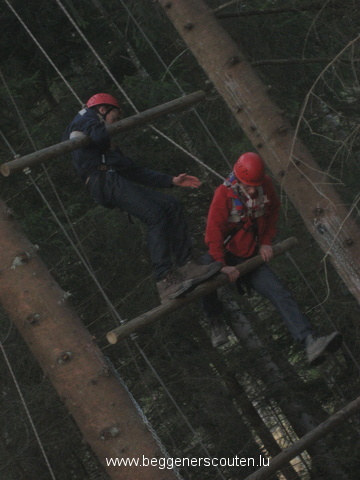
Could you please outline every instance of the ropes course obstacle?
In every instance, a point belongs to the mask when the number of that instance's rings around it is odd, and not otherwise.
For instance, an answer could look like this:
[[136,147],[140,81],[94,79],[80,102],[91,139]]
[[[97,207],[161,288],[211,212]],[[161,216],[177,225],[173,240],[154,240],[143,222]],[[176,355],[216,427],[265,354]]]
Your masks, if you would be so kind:
[[[111,125],[106,126],[108,133],[112,136],[126,130],[143,125],[164,115],[184,110],[189,107],[199,102],[205,98],[205,94],[202,90],[168,102],[160,105],[123,119]],[[52,159],[56,157],[70,152],[78,148],[88,145],[92,142],[89,136],[83,135],[51,146],[2,164],[0,169],[2,174],[7,177],[12,173],[20,171],[42,162]]]
[[[189,303],[222,286],[226,285],[229,281],[228,276],[224,274],[218,274],[212,279],[201,284],[194,288],[191,292],[187,293],[182,297],[176,298],[158,306],[147,312],[135,318],[107,333],[107,339],[111,344],[115,344],[119,341],[125,338],[131,334],[145,327],[164,316],[183,307]],[[264,263],[260,255],[258,255],[236,266],[242,276],[258,267]],[[291,237],[273,246],[273,251],[274,257],[278,256],[298,244],[296,237]]]

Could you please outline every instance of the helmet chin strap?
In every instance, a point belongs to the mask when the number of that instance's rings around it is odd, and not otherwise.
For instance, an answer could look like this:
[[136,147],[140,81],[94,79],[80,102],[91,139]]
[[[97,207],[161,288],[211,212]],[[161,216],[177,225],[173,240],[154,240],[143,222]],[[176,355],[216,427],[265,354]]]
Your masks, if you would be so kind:
[[239,185],[240,190],[242,194],[243,194],[249,199],[251,198],[247,191],[246,190],[243,183],[240,182]]
[[114,106],[110,106],[108,110],[103,114],[100,114],[102,117],[105,122],[106,120],[106,118],[109,113],[115,108]]
[[237,183],[231,188],[238,190],[238,194],[241,193],[248,199],[250,199],[251,198],[247,191],[246,190],[243,183],[237,178],[235,174],[234,173],[235,179],[236,177]]

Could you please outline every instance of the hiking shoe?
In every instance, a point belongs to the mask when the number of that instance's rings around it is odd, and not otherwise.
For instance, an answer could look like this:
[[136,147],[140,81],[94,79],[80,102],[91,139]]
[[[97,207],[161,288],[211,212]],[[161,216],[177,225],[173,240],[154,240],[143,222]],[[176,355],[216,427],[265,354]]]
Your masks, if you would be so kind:
[[189,282],[185,282],[177,275],[170,271],[167,273],[166,277],[159,281],[156,284],[160,299],[161,303],[163,303],[169,300],[177,297],[181,295],[190,288],[191,284]]
[[211,341],[214,348],[218,347],[228,342],[228,337],[227,332],[226,325],[220,316],[213,317],[208,317],[209,322],[211,331]]
[[306,340],[306,350],[308,362],[311,367],[319,365],[326,359],[327,354],[334,353],[340,348],[342,341],[342,335],[338,332],[331,333],[331,334],[317,338],[309,335]]
[[178,273],[184,281],[188,281],[192,282],[192,285],[196,285],[210,278],[220,271],[223,265],[219,262],[213,262],[207,265],[201,265],[190,259],[186,264],[181,267],[177,268]]

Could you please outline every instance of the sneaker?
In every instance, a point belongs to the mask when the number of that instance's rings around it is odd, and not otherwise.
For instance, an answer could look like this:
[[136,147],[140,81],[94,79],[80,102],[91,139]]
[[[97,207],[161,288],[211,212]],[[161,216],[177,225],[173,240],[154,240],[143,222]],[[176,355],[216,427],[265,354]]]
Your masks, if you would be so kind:
[[211,333],[211,338],[212,346],[215,348],[220,346],[228,342],[228,337],[225,323],[222,320],[220,316],[217,316],[213,317],[209,317],[208,320],[210,325]]
[[191,285],[187,282],[182,281],[179,276],[170,271],[165,278],[157,282],[156,286],[158,291],[161,303],[163,303],[171,299],[175,298],[179,296],[189,289]]
[[184,266],[178,268],[177,272],[184,281],[190,281],[192,285],[196,285],[205,281],[213,276],[221,270],[222,266],[221,262],[213,262],[207,265],[201,265],[190,259]]
[[340,348],[342,341],[342,335],[338,332],[334,332],[329,335],[317,338],[309,335],[306,340],[306,350],[308,362],[311,367],[319,365],[326,359],[327,354],[334,353]]

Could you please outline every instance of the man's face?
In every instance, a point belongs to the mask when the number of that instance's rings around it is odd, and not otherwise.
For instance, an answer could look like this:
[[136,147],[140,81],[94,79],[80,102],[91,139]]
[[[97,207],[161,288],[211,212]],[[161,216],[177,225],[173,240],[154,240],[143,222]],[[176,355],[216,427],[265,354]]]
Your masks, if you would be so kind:
[[246,185],[242,183],[242,187],[249,197],[254,197],[256,195],[257,191],[257,187],[255,186]]
[[116,122],[120,120],[121,118],[121,112],[119,108],[114,107],[107,115],[105,121],[107,124],[111,124]]
[[[120,109],[116,107],[113,107],[108,113],[109,107],[104,106],[99,107],[99,113],[103,115],[106,114],[105,121],[106,124],[110,124],[114,123],[118,121],[122,118],[122,114]],[[107,114],[105,113],[108,112]]]

